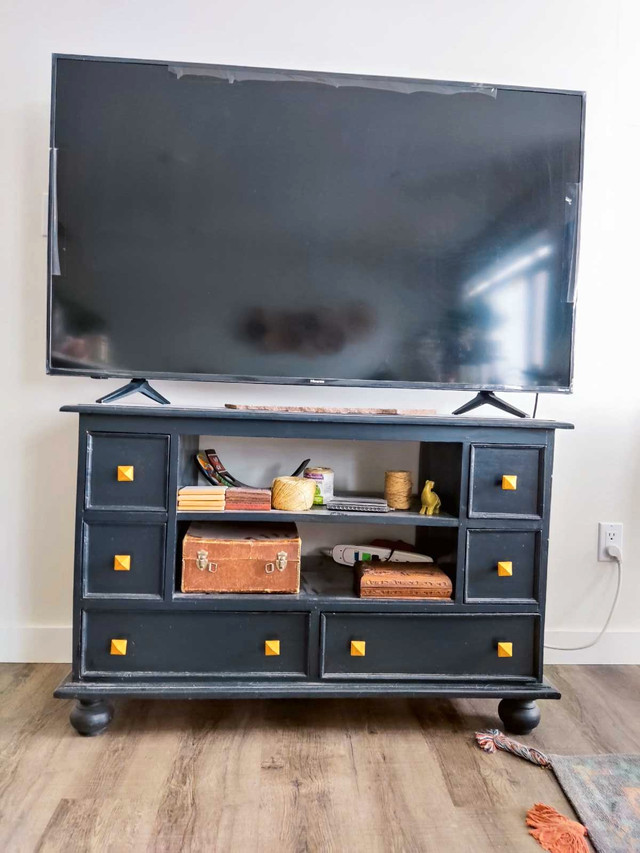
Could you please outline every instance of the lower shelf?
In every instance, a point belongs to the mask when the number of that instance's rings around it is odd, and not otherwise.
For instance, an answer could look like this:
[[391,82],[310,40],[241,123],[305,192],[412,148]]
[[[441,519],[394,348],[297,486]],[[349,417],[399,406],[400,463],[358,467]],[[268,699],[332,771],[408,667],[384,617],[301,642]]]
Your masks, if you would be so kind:
[[90,699],[117,697],[184,700],[189,699],[270,698],[339,697],[352,698],[372,696],[419,696],[439,698],[504,698],[531,701],[538,699],[560,699],[561,693],[546,680],[539,683],[522,685],[496,682],[468,682],[460,683],[444,682],[366,683],[286,682],[242,681],[209,682],[195,681],[167,681],[85,682],[73,681],[70,674],[53,693],[56,698],[71,698]]
[[377,607],[397,604],[410,605],[415,607],[430,606],[449,608],[454,604],[452,599],[418,598],[360,598],[354,588],[354,567],[338,565],[328,557],[303,557],[299,593],[191,593],[175,592],[173,598],[174,602],[204,603],[209,602],[213,608],[224,602],[250,603],[253,607],[258,602],[266,603],[269,608],[274,603],[290,602],[298,608],[312,602],[330,606],[334,603],[347,603],[354,606],[367,605],[372,602]]

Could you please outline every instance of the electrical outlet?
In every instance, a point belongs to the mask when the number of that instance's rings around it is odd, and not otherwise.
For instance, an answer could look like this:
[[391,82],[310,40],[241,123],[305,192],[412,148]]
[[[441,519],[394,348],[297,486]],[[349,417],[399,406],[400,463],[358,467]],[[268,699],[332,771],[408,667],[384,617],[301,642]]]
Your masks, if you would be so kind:
[[598,561],[610,561],[613,559],[607,553],[608,546],[616,546],[622,555],[623,539],[623,527],[622,523],[617,523],[599,522],[598,527]]

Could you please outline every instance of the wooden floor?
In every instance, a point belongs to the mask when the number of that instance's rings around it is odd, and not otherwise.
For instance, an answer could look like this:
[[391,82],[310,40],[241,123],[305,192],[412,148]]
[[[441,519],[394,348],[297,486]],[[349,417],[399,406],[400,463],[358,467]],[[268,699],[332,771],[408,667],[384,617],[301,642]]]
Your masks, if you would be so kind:
[[[96,738],[81,738],[67,724],[71,703],[53,699],[51,693],[68,668],[60,665],[0,665],[0,850],[5,851],[277,851],[281,853],[309,851],[466,851],[541,851],[524,829],[524,812],[538,800],[573,815],[552,774],[507,754],[485,755],[474,745],[473,732],[497,724],[496,701],[407,699],[216,701],[121,701],[110,731]],[[563,692],[563,701],[542,703],[542,723],[525,741],[551,753],[640,752],[640,667],[549,667],[547,675]]]

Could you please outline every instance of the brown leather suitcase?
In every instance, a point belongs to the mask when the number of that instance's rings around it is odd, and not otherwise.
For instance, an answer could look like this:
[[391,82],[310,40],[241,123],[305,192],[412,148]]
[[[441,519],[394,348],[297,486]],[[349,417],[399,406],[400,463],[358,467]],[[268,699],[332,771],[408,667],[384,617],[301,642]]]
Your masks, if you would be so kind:
[[223,592],[248,593],[298,593],[300,586],[301,541],[295,524],[269,523],[193,522],[188,529],[182,543],[182,571],[181,588],[184,593]]

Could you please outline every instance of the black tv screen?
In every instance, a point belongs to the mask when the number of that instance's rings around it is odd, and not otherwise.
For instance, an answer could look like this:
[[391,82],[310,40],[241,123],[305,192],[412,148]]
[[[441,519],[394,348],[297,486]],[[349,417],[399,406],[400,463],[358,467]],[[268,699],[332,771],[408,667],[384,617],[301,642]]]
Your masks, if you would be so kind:
[[57,56],[53,68],[50,218],[48,372],[101,376],[186,378],[243,381],[541,390],[570,390],[585,96],[581,93],[348,75]]

